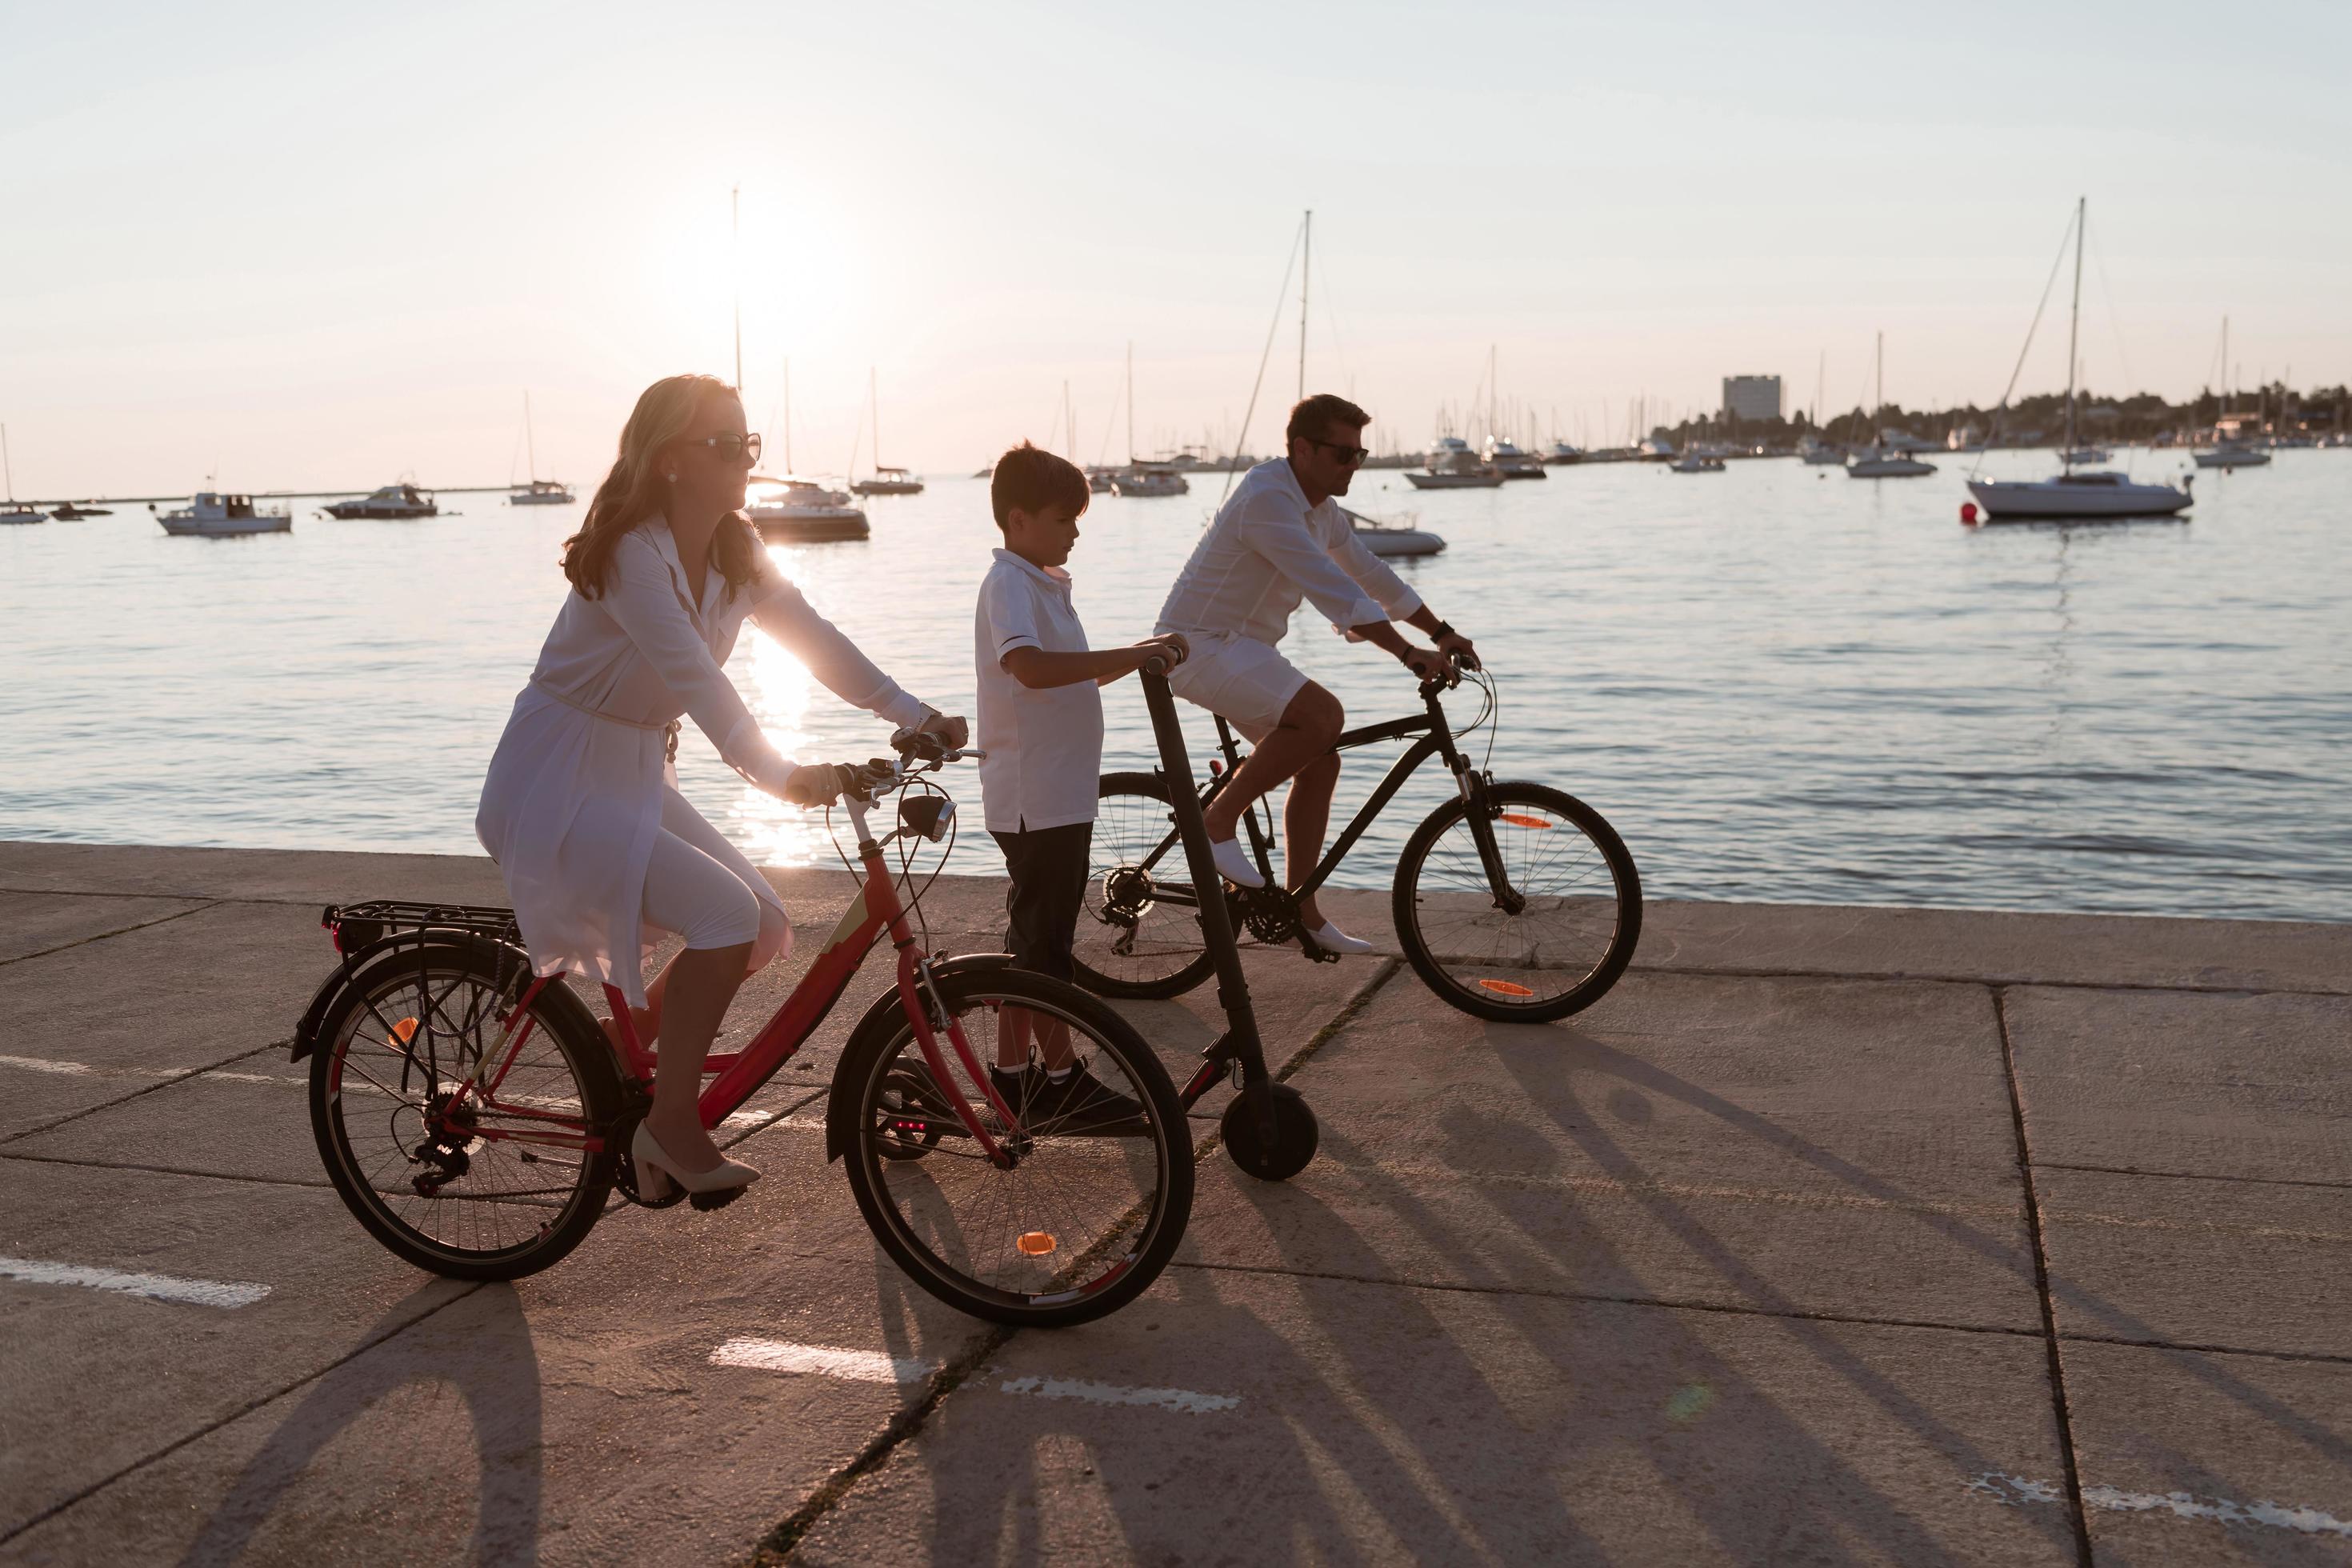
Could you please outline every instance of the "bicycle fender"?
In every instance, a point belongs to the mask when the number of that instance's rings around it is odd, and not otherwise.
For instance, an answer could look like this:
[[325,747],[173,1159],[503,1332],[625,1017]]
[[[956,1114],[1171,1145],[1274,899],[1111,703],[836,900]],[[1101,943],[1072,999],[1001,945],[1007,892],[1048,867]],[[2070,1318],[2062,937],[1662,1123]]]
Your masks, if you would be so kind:
[[[323,981],[296,1025],[289,1061],[299,1062],[315,1049],[319,1031],[340,996],[355,986],[367,970],[403,949],[413,948],[419,940],[419,932],[412,930],[388,932],[343,958]],[[485,938],[457,931],[433,931],[426,933],[429,939],[453,943],[478,942],[489,946]],[[530,961],[518,950],[509,950],[527,975]]]
[[[877,1049],[895,1023],[903,1017],[896,985],[873,1001],[853,1029],[840,1057],[828,1094],[825,1120],[825,1144],[827,1163],[837,1162],[847,1150],[856,1131],[857,1116],[854,1090],[844,1069],[862,1057],[861,1048]],[[935,960],[931,968],[938,978],[1013,967],[1012,954],[998,952],[951,955]]]

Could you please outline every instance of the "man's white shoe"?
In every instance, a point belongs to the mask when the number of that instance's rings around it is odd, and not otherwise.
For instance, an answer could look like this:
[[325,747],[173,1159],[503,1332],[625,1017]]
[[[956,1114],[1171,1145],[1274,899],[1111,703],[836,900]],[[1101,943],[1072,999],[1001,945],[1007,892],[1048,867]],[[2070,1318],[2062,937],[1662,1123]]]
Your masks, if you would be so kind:
[[1213,859],[1220,876],[1240,886],[1250,889],[1259,889],[1265,886],[1265,879],[1244,854],[1236,838],[1212,842]]
[[1340,931],[1335,924],[1327,921],[1308,933],[1315,944],[1326,952],[1342,954],[1358,954],[1375,951],[1374,944]]

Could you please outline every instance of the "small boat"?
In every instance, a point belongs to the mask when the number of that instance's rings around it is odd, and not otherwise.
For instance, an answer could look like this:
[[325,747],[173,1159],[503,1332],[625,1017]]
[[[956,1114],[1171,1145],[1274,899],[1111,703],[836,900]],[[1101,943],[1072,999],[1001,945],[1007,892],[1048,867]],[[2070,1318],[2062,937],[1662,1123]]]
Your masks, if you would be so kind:
[[763,540],[782,542],[816,542],[858,541],[871,537],[866,513],[853,503],[848,494],[795,476],[754,476],[750,479],[746,512]]
[[1798,453],[1803,463],[1811,466],[1844,466],[1848,459],[1844,449],[1809,435],[1798,444]]
[[1850,477],[1870,479],[1927,476],[1937,471],[1935,466],[1916,458],[1874,447],[1858,453],[1845,469]]
[[1111,493],[1113,479],[1117,470],[1107,467],[1090,466],[1085,470],[1090,493],[1098,494]]
[[1548,466],[1563,466],[1581,463],[1585,455],[1568,441],[1556,439],[1546,447],[1542,455],[1542,461]]
[[903,468],[877,465],[872,477],[853,482],[851,489],[856,495],[865,496],[920,494],[925,489],[924,483]]
[[437,504],[432,495],[404,482],[383,487],[366,497],[330,504],[323,509],[331,516],[343,520],[361,519],[404,520],[437,516]]
[[1446,548],[1443,537],[1410,523],[1389,523],[1343,507],[1342,510],[1350,521],[1355,538],[1373,554],[1383,558],[1434,555]]
[[87,518],[113,515],[109,508],[82,506],[68,501],[52,510],[50,516],[60,521],[79,521]]
[[528,391],[524,395],[527,447],[530,477],[526,487],[512,491],[508,498],[509,505],[550,505],[571,504],[575,499],[569,487],[557,480],[541,480],[536,476],[535,438]]
[[2134,481],[2117,471],[2101,470],[2087,472],[2066,472],[2045,481],[1968,481],[1967,487],[1990,520],[2114,518],[2169,515],[2186,509],[2193,500],[2189,488]]
[[1507,437],[1496,437],[1487,441],[1485,455],[1486,463],[1499,470],[1507,480],[1547,478],[1541,458],[1519,447]]
[[1680,473],[1720,473],[1726,471],[1726,464],[1721,457],[1692,450],[1670,465],[1671,471]]
[[7,458],[5,424],[0,426],[0,493],[5,493],[6,500],[0,502],[0,525],[26,525],[48,521],[48,514],[37,507],[15,501],[13,495],[13,473]]
[[1189,492],[1189,483],[1182,474],[1157,464],[1138,464],[1128,469],[1113,473],[1108,480],[1112,493],[1122,498],[1143,499],[1179,496]]
[[1423,489],[1466,488],[1499,488],[1506,479],[1500,468],[1483,460],[1460,437],[1441,436],[1434,448],[1429,453],[1425,470],[1407,471],[1406,478],[1414,488]]
[[2254,447],[2243,441],[2225,439],[2211,449],[2193,452],[2193,460],[2199,468],[2225,469],[2266,465],[2273,461],[2271,454]]
[[289,511],[257,511],[250,496],[199,491],[186,509],[161,514],[158,521],[166,532],[173,536],[231,537],[290,531],[294,521]]

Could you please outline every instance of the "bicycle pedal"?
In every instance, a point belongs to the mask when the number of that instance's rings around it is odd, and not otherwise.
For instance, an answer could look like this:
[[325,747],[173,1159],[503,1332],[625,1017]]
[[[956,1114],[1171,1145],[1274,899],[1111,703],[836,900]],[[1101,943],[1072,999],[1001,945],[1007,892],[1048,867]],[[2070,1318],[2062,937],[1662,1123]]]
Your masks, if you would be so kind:
[[740,1186],[732,1186],[713,1192],[690,1194],[688,1198],[692,1207],[698,1212],[709,1212],[721,1208],[733,1202],[745,1189]]

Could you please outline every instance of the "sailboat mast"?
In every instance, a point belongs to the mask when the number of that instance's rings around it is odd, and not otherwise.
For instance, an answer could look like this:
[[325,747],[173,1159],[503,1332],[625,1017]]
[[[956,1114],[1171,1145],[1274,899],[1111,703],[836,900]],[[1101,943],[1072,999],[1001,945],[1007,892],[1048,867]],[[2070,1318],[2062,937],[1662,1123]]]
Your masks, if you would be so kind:
[[1875,448],[1879,440],[1879,428],[1875,421],[1884,415],[1885,405],[1883,383],[1883,349],[1884,334],[1882,330],[1876,333],[1874,384],[1874,405],[1871,415],[1872,444]]
[[734,286],[734,353],[736,379],[735,385],[740,395],[743,384],[741,359],[740,309],[740,184],[730,187],[730,219],[732,227]]
[[524,395],[526,419],[527,453],[529,457],[530,483],[536,487],[535,440],[531,415],[530,395],[527,390]]
[[2062,470],[2071,467],[2072,455],[2077,447],[2076,419],[2077,363],[2080,296],[2086,197],[2078,197],[2078,208],[2075,222],[2076,254],[2074,261],[2072,309],[2070,321],[2065,448],[2062,455]]
[[13,472],[8,461],[5,424],[0,424],[0,489],[5,489],[6,500],[13,504]]
[[869,364],[869,416],[876,439],[873,460],[878,473],[879,468],[878,408],[878,392],[875,367]]
[[1307,209],[1303,221],[1302,244],[1301,293],[1298,373],[1298,400],[1303,401],[1306,395],[1304,392],[1307,331],[1309,279],[1311,276],[1311,230],[1312,210]]
[[1137,453],[1134,436],[1134,415],[1132,384],[1132,342],[1130,339],[1127,345],[1126,370],[1127,433],[1129,450],[1129,468],[1134,466]]
[[792,413],[790,389],[789,356],[785,356],[782,368],[783,384],[782,391],[784,470],[787,475],[794,472],[792,458]]

